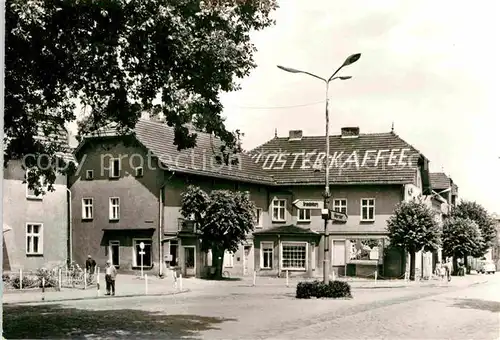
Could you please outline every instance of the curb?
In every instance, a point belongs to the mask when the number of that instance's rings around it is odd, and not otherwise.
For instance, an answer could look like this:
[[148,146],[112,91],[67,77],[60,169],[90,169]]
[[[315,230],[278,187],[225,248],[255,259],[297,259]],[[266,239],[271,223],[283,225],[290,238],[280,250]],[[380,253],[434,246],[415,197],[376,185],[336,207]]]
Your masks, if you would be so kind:
[[175,292],[166,293],[142,294],[131,294],[115,296],[97,296],[89,297],[69,298],[61,299],[39,300],[33,301],[11,302],[3,303],[3,305],[14,305],[31,304],[35,303],[40,304],[54,302],[77,301],[89,300],[106,299],[126,298],[135,297],[147,297],[152,296],[150,297],[161,296],[168,296],[181,294],[191,292],[190,288],[181,291]]

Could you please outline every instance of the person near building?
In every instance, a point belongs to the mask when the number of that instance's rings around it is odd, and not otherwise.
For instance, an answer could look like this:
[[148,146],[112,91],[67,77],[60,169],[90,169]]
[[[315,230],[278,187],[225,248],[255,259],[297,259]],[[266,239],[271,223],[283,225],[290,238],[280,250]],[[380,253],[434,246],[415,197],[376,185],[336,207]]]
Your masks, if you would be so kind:
[[446,261],[446,277],[448,282],[451,281],[451,275],[453,267],[452,260],[449,256]]
[[96,266],[96,262],[95,261],[91,256],[92,255],[88,255],[88,258],[86,262],[86,270],[88,274],[88,282],[89,284],[93,282],[94,275]]
[[106,263],[105,273],[106,289],[107,292],[106,295],[115,295],[115,284],[117,273],[117,271],[113,264],[112,266],[110,259]]
[[436,266],[436,273],[440,280],[444,280],[444,279],[446,275],[446,271],[447,272],[445,264],[438,262]]

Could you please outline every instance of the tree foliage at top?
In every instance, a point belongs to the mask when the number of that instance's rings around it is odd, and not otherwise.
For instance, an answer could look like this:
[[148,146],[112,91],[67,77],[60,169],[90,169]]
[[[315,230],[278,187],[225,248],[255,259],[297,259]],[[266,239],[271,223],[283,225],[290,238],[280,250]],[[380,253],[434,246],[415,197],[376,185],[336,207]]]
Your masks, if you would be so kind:
[[[181,214],[186,218],[192,219],[196,224],[200,234],[202,250],[206,251],[211,250],[218,276],[222,277],[222,263],[225,249],[234,253],[240,244],[246,240],[247,235],[253,231],[256,223],[255,218],[255,206],[246,193],[242,192],[234,192],[227,190],[216,190],[212,191],[208,194],[198,187],[190,185],[187,189],[181,196]],[[220,256],[221,261],[218,260]]]
[[[277,7],[276,0],[147,0],[70,1],[56,0],[11,0],[6,3],[5,102],[5,160],[20,159],[27,154],[49,155],[49,163],[54,163],[56,151],[65,151],[64,146],[49,139],[40,140],[34,137],[41,133],[46,136],[58,134],[65,124],[76,119],[75,108],[78,101],[88,112],[88,124],[81,130],[95,130],[111,122],[122,128],[133,128],[143,111],[162,116],[168,125],[175,127],[174,143],[180,150],[195,146],[197,136],[186,128],[186,123],[193,123],[196,128],[221,138],[226,152],[238,149],[237,137],[225,128],[219,93],[238,90],[237,80],[246,76],[256,66],[253,59],[255,48],[250,39],[250,32],[263,29],[273,24],[270,14]],[[35,186],[41,174],[50,180],[55,177],[48,174],[55,169],[35,173]],[[37,166],[36,161],[29,161],[28,167]]]
[[479,250],[477,256],[479,257],[484,255],[493,244],[496,238],[496,230],[494,221],[485,208],[476,202],[466,201],[461,201],[457,206],[452,209],[451,214],[454,217],[473,220],[479,228],[481,235],[481,241],[478,246]]
[[477,256],[482,256],[481,247],[483,242],[480,229],[476,222],[469,218],[451,217],[444,221],[443,228],[443,251],[446,256],[453,256],[457,258],[461,258],[468,255]]
[[425,203],[417,200],[407,202],[403,202],[397,205],[392,215],[387,222],[387,228],[391,245],[402,248],[409,252],[410,256],[410,279],[415,280],[416,256],[416,252],[421,250],[428,251],[436,251],[440,245],[441,239],[441,232],[438,224],[435,219],[435,214]]
[[440,245],[441,231],[434,217],[434,212],[424,203],[416,201],[410,201],[398,204],[395,209],[393,214],[387,222],[387,228],[389,235],[391,245],[403,248],[409,251],[417,252],[421,250],[428,251],[436,251]]
[[255,205],[250,200],[247,194],[243,192],[234,192],[227,190],[213,190],[208,194],[198,187],[190,185],[187,189],[181,196],[181,214],[187,218],[192,218],[198,226],[202,242],[202,247],[205,251],[216,248],[224,250],[236,251],[238,247],[246,238],[247,234],[254,230],[255,220]]

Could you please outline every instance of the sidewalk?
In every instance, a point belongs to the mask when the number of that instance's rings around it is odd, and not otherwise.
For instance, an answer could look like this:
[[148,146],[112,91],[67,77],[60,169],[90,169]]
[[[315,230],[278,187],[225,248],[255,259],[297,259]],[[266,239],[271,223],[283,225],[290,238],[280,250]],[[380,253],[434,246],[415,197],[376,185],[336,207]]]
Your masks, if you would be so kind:
[[[92,299],[103,298],[110,298],[106,295],[106,285],[103,273],[99,276],[100,287],[99,294],[95,283],[86,289],[70,288],[62,288],[60,292],[53,289],[47,289],[43,294],[41,289],[25,290],[3,290],[3,303],[8,304],[49,301],[62,301]],[[183,279],[182,286],[182,291],[178,280],[176,287],[173,277],[167,277],[163,279],[156,277],[148,277],[147,288],[147,295],[146,292],[146,285],[145,280],[133,275],[122,274],[117,276],[115,297],[125,297],[149,295],[170,295],[189,291],[186,286],[191,286],[189,280]]]
[[[402,279],[386,280],[380,280],[352,277],[343,277],[337,278],[335,279],[349,283],[353,289],[365,289],[388,288],[420,287],[441,286],[450,286],[455,287],[466,286],[471,284],[487,282],[490,277],[477,274],[470,274],[472,275],[460,276],[453,276],[450,282],[445,281],[435,278],[429,280],[413,281],[406,281]],[[286,287],[286,278],[266,277],[256,277],[255,285],[261,287],[270,286],[281,286]],[[299,282],[306,281],[323,280],[320,278],[288,278],[288,287],[295,287]],[[240,287],[247,286],[253,286],[253,278],[246,277],[237,283]]]

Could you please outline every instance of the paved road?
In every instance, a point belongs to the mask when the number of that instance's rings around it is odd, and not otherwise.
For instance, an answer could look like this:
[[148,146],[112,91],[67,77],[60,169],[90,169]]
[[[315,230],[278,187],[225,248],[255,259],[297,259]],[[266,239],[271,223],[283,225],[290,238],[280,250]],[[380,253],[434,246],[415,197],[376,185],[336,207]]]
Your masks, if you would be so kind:
[[181,339],[410,339],[499,339],[500,315],[500,274],[488,277],[488,283],[457,287],[445,284],[386,289],[353,289],[353,300],[297,300],[293,298],[294,288],[276,287],[244,287],[240,285],[226,286],[174,296],[156,297],[121,298],[66,302],[51,304],[4,306],[4,335],[7,339],[16,338],[76,338],[97,339],[102,338]]
[[391,298],[375,303],[366,304],[351,313],[347,313],[313,325],[293,330],[267,339],[303,339],[307,338],[322,339],[476,339],[500,339],[500,285],[498,280],[484,284],[476,285],[463,289],[426,290],[421,297],[414,299],[412,295],[401,298]]

